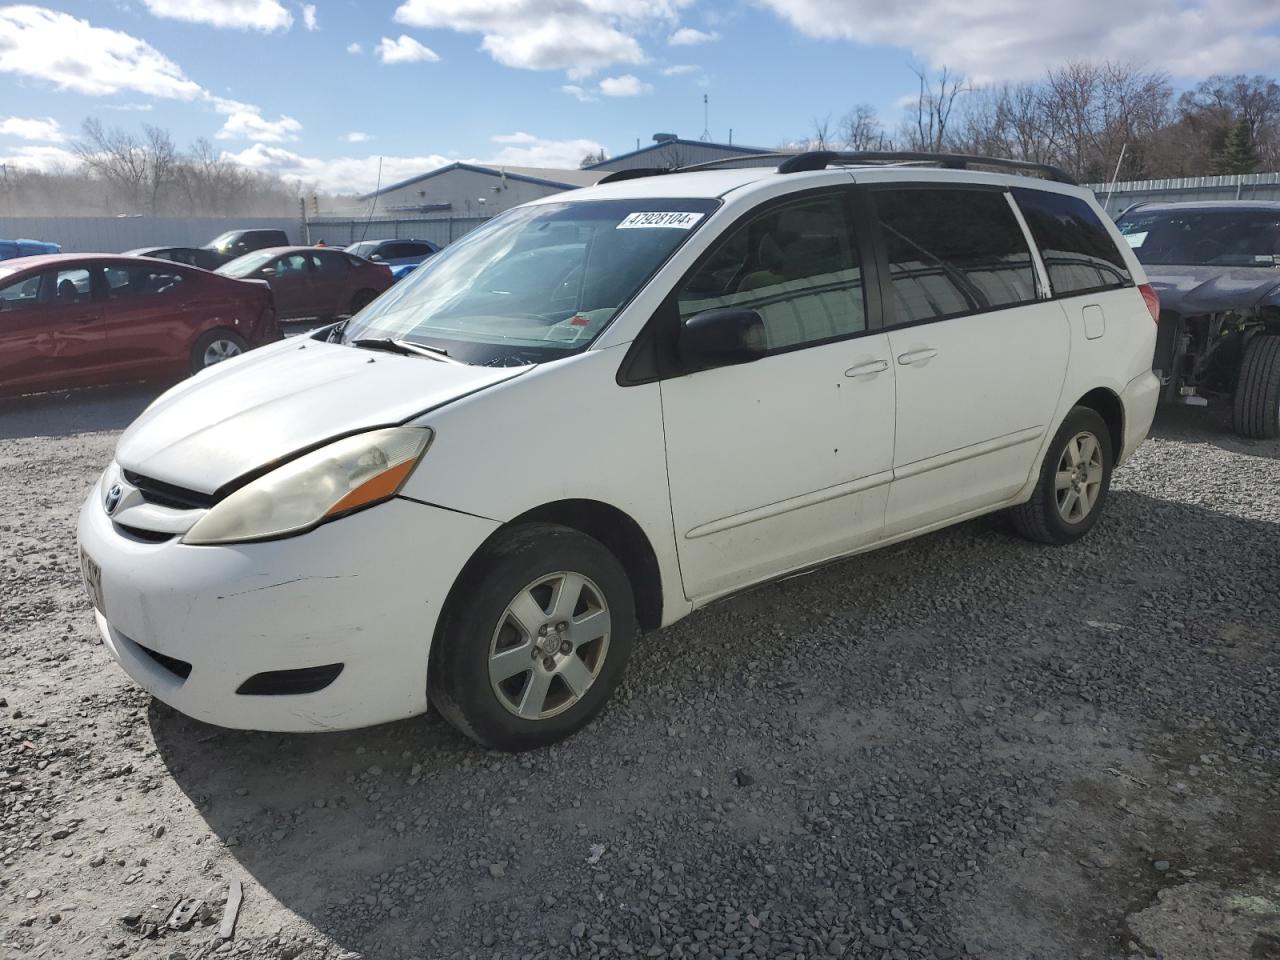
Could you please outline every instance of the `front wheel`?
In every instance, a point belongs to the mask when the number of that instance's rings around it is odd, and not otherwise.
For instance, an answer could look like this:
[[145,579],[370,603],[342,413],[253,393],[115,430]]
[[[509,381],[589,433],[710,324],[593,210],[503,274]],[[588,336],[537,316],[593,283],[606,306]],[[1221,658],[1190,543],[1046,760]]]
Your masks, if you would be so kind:
[[1255,336],[1247,343],[1242,360],[1233,403],[1233,429],[1242,436],[1253,439],[1272,439],[1280,437],[1280,334],[1263,334]]
[[1113,465],[1112,442],[1109,429],[1100,415],[1091,408],[1077,406],[1070,411],[1048,447],[1038,481],[1029,502],[1010,509],[1009,514],[1015,530],[1027,539],[1050,544],[1067,544],[1085,535],[1098,520],[1108,493]]
[[214,330],[208,332],[199,338],[192,351],[191,364],[192,373],[197,373],[206,368],[222,361],[244,353],[248,348],[247,342],[239,335],[228,330]]
[[632,589],[622,565],[603,544],[570,528],[549,524],[529,524],[509,531],[485,547],[460,580],[437,629],[428,674],[428,693],[433,704],[457,729],[489,748],[510,751],[533,749],[562,740],[588,723],[602,708],[621,679],[637,630]]

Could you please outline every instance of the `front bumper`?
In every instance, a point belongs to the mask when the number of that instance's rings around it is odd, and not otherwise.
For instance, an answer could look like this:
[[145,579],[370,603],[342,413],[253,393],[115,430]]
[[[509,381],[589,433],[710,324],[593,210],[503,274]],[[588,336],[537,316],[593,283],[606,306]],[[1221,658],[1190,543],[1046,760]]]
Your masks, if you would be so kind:
[[1148,436],[1160,396],[1161,387],[1160,380],[1153,371],[1148,370],[1131,380],[1124,389],[1121,396],[1124,414],[1124,442],[1116,465],[1125,462]]
[[[96,485],[80,511],[78,535],[81,548],[100,568],[102,607],[94,612],[106,647],[130,676],[153,695],[179,711],[206,722],[232,728],[298,732],[355,728],[402,718],[425,711],[428,649],[441,607],[465,561],[498,525],[493,521],[397,498],[291,539],[221,546],[187,546],[175,538],[156,544],[121,533],[105,513]],[[242,694],[235,691],[249,678],[266,672],[299,670],[342,663],[341,673],[321,690],[305,693]],[[169,659],[191,665],[185,679]]]

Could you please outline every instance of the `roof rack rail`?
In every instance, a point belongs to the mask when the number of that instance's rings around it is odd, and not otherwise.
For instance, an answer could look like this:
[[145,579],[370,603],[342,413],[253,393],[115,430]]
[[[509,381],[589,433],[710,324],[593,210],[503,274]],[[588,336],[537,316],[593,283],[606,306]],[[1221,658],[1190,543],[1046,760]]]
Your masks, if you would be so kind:
[[966,169],[985,166],[1037,174],[1054,181],[1077,186],[1077,181],[1062,169],[1053,165],[1003,158],[959,154],[906,151],[864,151],[850,152],[828,151],[812,151],[791,155],[778,165],[778,172],[783,174],[824,169],[830,165],[878,164],[908,163],[913,164],[935,164],[948,169]]
[[597,181],[597,185],[653,176],[710,169],[725,165],[731,165],[747,161],[794,157],[795,153],[785,152],[766,152],[768,153],[748,154],[718,158],[686,166],[671,168],[637,168],[620,170],[608,174]]

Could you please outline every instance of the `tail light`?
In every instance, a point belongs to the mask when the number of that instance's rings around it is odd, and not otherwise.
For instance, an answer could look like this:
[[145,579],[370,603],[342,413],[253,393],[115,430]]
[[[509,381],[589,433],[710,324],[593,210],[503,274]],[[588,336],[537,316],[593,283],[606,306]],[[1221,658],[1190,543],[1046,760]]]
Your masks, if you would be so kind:
[[1160,309],[1160,303],[1158,294],[1151,284],[1141,284],[1138,288],[1144,300],[1153,322],[1159,323]]

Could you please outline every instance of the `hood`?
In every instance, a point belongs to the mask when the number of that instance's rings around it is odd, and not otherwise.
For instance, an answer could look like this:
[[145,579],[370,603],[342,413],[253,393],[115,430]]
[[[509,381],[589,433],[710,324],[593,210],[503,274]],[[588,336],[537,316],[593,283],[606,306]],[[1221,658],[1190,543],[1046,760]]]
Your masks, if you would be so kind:
[[397,423],[527,371],[528,367],[499,368],[462,365],[326,343],[301,337],[283,341],[216,365],[163,394],[124,432],[117,445],[116,460],[126,470],[209,495],[237,478],[337,436]]
[[1263,306],[1280,306],[1280,269],[1274,268],[1192,266],[1152,264],[1145,267],[1149,281],[1159,295],[1161,308],[1187,316],[1231,310],[1242,310]]

